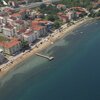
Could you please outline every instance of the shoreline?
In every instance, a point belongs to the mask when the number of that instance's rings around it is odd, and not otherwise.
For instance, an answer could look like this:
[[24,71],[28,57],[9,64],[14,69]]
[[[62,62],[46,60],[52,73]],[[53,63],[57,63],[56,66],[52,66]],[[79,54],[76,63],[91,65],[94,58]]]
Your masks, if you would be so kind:
[[[88,22],[93,20],[93,18],[89,18],[85,19],[81,19],[79,20],[74,24],[68,27],[67,28],[67,24],[62,25],[61,28],[62,26],[62,30],[63,31],[59,32],[57,30],[52,33],[50,37],[50,35],[46,37],[34,45],[31,51],[29,51],[29,50],[25,52],[20,54],[8,63],[4,65],[3,64],[4,68],[3,67],[0,73],[0,77],[4,76],[5,75],[12,69],[15,67],[16,67],[16,65],[22,62],[23,61],[24,61],[35,54],[36,53],[41,51],[45,49],[49,46],[51,45],[58,40],[63,37],[66,36],[70,35],[70,32],[74,30],[75,29],[76,29],[82,25],[83,24],[88,23]],[[41,43],[42,41],[42,45]]]

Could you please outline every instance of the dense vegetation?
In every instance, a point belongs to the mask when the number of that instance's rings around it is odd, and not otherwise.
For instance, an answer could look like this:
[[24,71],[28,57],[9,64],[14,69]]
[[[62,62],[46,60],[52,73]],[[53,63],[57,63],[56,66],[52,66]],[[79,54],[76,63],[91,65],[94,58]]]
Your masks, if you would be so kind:
[[[46,6],[45,4],[42,4],[38,10],[39,10],[39,12],[40,12],[45,15],[44,18],[45,20],[49,20],[54,22],[54,27],[57,28],[62,24],[62,21],[60,21],[57,15],[58,12],[61,10],[57,9],[57,7],[53,5]],[[45,14],[46,14],[46,15]]]

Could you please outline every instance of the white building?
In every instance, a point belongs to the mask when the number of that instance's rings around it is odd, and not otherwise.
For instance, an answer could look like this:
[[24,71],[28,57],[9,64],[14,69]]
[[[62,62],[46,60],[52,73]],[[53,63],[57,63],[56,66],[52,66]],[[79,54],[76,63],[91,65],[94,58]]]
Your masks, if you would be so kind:
[[17,31],[16,32],[16,27],[15,27],[8,23],[9,24],[3,25],[3,29],[1,30],[3,30],[3,34],[7,37],[12,37],[16,35]]
[[24,40],[27,41],[28,41],[29,44],[35,41],[35,39],[36,41],[38,37],[37,32],[35,32],[31,29],[27,29],[25,33],[23,35]]
[[17,31],[22,30],[20,29],[26,28],[26,25],[23,20],[17,20],[14,22],[14,26],[15,26]]
[[5,16],[1,15],[0,18],[0,23],[6,23],[7,22],[7,18]]

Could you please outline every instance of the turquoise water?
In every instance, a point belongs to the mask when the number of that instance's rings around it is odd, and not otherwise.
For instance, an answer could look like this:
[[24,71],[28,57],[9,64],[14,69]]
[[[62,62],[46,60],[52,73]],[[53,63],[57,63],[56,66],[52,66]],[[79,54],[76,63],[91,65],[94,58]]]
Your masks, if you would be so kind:
[[47,49],[42,51],[42,53],[54,56],[55,58],[54,60],[50,62],[47,60],[39,57],[33,56],[28,59],[20,64],[15,68],[8,73],[3,79],[0,79],[0,100],[100,100],[100,21],[96,21],[98,22],[94,22],[87,24],[85,24],[77,29],[73,31],[71,35],[63,38]]

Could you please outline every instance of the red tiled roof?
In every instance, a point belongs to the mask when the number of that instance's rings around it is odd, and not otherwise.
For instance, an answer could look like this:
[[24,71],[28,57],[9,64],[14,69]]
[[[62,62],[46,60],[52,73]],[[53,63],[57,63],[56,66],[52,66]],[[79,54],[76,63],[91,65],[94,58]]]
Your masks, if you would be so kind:
[[24,29],[21,29],[17,32],[19,33],[23,33],[27,30],[23,28]]
[[1,17],[7,16],[5,13],[4,14],[0,14]]
[[42,20],[38,22],[46,24],[50,21],[45,20]]
[[15,13],[10,16],[14,17],[18,17],[22,15],[18,13],[17,13]]
[[22,20],[16,20],[15,22],[19,24],[24,24],[24,21]]
[[26,9],[21,9],[19,12],[20,14],[26,12]]
[[35,27],[32,27],[32,29],[38,31],[44,28],[43,26],[39,26],[39,25]]
[[11,16],[10,19],[15,20],[18,18]]
[[64,13],[60,12],[58,13],[56,14],[58,15],[62,15]]
[[30,9],[29,9],[24,8],[19,11],[20,14],[26,12],[30,12]]
[[37,21],[32,21],[32,27],[35,26],[39,25],[39,22]]
[[61,15],[61,18],[67,18],[69,17],[65,15]]
[[4,12],[9,12],[13,13],[14,11],[14,10],[10,8],[6,8],[5,7]]
[[82,12],[76,12],[77,16],[78,15],[82,14]]
[[100,1],[98,1],[97,4],[100,4]]
[[46,24],[50,21],[44,20],[40,20],[38,21],[32,21],[32,26],[36,26],[40,24],[41,23]]
[[43,29],[45,27],[38,24],[42,23],[47,24],[49,22],[45,20],[41,20],[39,21],[32,21],[32,29],[34,30],[38,30],[36,31]]
[[31,35],[33,32],[33,30],[28,30],[30,31],[27,31],[23,34],[27,35]]
[[13,29],[13,26],[11,24],[7,23],[5,26],[5,28]]
[[21,42],[17,40],[19,39],[13,38],[15,39],[10,40],[12,41],[6,42],[0,42],[0,46],[3,46],[5,48],[10,48],[19,44]]

